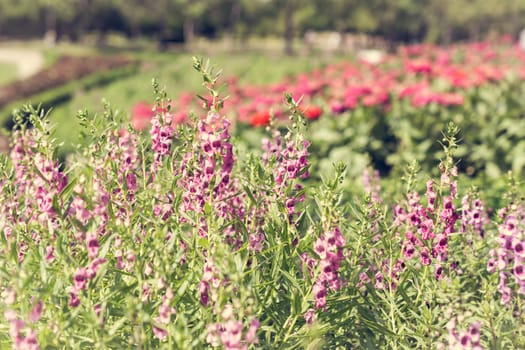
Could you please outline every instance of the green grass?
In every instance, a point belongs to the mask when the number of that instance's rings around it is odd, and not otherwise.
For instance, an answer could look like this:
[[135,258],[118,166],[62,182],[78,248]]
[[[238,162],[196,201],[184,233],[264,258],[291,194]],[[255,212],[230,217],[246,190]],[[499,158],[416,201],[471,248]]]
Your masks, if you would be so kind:
[[[323,55],[289,57],[282,55],[280,48],[271,50],[265,47],[257,51],[249,50],[232,52],[211,44],[201,45],[192,53],[181,51],[157,52],[150,46],[141,50],[134,48],[129,49],[118,47],[99,49],[89,46],[63,44],[53,47],[47,47],[38,42],[28,44],[27,46],[43,51],[47,66],[51,64],[61,55],[109,55],[116,54],[125,55],[141,62],[137,71],[99,86],[91,86],[87,87],[83,84],[74,82],[57,90],[63,95],[66,88],[68,97],[59,104],[54,104],[50,114],[52,122],[56,124],[56,138],[64,144],[63,151],[68,152],[79,140],[79,124],[76,116],[79,110],[86,110],[91,114],[99,114],[103,112],[103,99],[109,101],[113,109],[118,110],[127,120],[134,104],[140,101],[154,102],[154,97],[151,82],[154,77],[158,80],[161,87],[165,87],[168,97],[175,99],[181,92],[203,93],[202,79],[192,67],[192,56],[199,56],[209,58],[212,65],[222,70],[222,77],[236,76],[241,84],[264,84],[281,81],[285,77],[308,71],[341,58]],[[9,110],[29,101],[34,104],[40,103],[39,99],[48,98],[57,91],[50,91],[10,105]],[[255,48],[254,44],[249,46]]]
[[[137,55],[142,61],[141,67],[137,73],[123,78],[101,87],[88,90],[76,90],[71,100],[52,109],[51,120],[57,124],[57,138],[65,142],[65,146],[78,143],[78,122],[75,117],[79,110],[86,110],[90,113],[101,113],[103,109],[103,99],[107,100],[113,108],[124,114],[124,118],[128,118],[134,104],[139,101],[154,102],[154,97],[151,82],[154,77],[158,80],[161,87],[165,87],[168,97],[175,99],[181,92],[203,93],[202,79],[192,67],[192,54],[186,53],[142,53]],[[314,69],[326,62],[327,58],[318,58],[270,56],[251,53],[244,54],[221,54],[209,56],[211,63],[222,70],[222,77],[237,76],[241,84],[263,84],[280,81],[285,77]]]
[[15,64],[0,62],[0,86],[2,86],[13,81],[17,79],[18,70]]

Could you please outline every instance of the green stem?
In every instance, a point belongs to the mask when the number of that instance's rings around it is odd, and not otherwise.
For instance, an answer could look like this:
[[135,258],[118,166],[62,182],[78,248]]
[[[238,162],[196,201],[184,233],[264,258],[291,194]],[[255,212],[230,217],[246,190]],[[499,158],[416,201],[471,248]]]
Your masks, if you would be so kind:
[[[397,329],[395,313],[395,304],[393,295],[392,290],[393,289],[389,287],[389,307],[390,325],[392,333],[397,334]],[[398,349],[397,345],[397,341],[392,340],[391,347],[392,345],[391,349],[396,350]]]
[[497,343],[497,336],[494,329],[494,324],[493,319],[494,318],[490,317],[490,329],[492,337],[491,345],[491,349],[496,350],[498,349]]
[[429,266],[424,266],[424,270],[423,277],[422,281],[420,281],[421,283],[418,287],[418,292],[416,298],[415,304],[418,305],[419,301],[423,291],[423,285],[427,279],[428,278],[428,274]]
[[[291,322],[289,317],[285,323],[285,325],[290,322],[290,324],[288,327],[288,330],[283,339],[283,342],[281,343],[285,344],[287,340],[290,336],[294,328],[295,324],[297,321],[297,316],[293,316],[295,317],[291,318]],[[283,328],[285,328],[284,326]]]

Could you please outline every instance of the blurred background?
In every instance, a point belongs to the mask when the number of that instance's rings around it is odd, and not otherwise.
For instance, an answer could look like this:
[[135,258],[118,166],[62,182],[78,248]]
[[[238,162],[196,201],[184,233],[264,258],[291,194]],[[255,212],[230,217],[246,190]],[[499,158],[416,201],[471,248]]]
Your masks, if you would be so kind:
[[175,98],[186,92],[199,93],[201,79],[191,68],[191,56],[198,55],[209,57],[216,66],[221,67],[226,77],[234,76],[242,84],[266,84],[317,68],[329,62],[367,54],[372,60],[383,53],[395,51],[400,44],[425,42],[446,45],[462,41],[498,40],[504,35],[507,40],[519,40],[520,31],[525,27],[525,0],[213,0],[0,0],[0,125],[10,129],[13,109],[28,101],[52,109],[52,120],[61,126],[57,130],[58,138],[64,141],[66,152],[77,140],[75,113],[86,108],[91,113],[102,113],[104,98],[126,119],[138,102],[151,103],[154,99],[150,81],[155,76],[171,97]]
[[160,48],[166,48],[172,45],[180,47],[190,47],[201,39],[226,41],[234,48],[241,48],[254,38],[281,38],[288,53],[292,53],[294,40],[306,41],[315,39],[315,32],[334,32],[340,34],[330,37],[330,44],[336,44],[343,48],[359,44],[354,40],[362,40],[361,35],[369,36],[370,40],[377,39],[390,46],[399,43],[426,41],[445,44],[460,40],[479,40],[489,37],[504,34],[516,35],[524,26],[525,4],[523,0],[287,0],[0,0],[0,39],[43,39],[48,43],[69,42],[94,44],[102,46],[116,43],[115,35],[128,44],[156,44]]

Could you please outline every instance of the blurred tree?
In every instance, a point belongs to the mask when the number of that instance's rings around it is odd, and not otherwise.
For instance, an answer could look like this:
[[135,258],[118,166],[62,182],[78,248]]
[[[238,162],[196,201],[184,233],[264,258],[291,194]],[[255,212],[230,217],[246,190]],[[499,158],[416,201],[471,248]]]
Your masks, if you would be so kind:
[[317,5],[320,11],[325,13],[333,22],[333,29],[340,33],[340,40],[339,44],[341,48],[346,46],[347,42],[347,32],[371,33],[376,32],[380,24],[378,20],[377,12],[382,10],[379,7],[380,4],[378,0],[329,0],[325,1],[317,0]]
[[400,0],[396,1],[382,0],[378,0],[378,10],[375,15],[379,23],[376,34],[383,36],[386,40],[393,44],[399,42],[404,42],[419,41],[423,39],[426,28],[426,23],[423,14],[429,10],[428,5],[429,0]]
[[223,35],[237,42],[244,42],[251,36],[279,35],[284,39],[284,51],[291,55],[295,38],[304,34],[307,30],[328,31],[338,31],[341,35],[341,45],[345,45],[346,33],[363,33],[379,35],[392,42],[411,42],[423,40],[445,44],[458,40],[477,40],[506,33],[516,36],[525,26],[525,0],[300,0],[0,0],[0,35],[45,37],[49,39],[66,37],[74,41],[82,39],[86,32],[99,33],[99,43],[103,43],[108,31],[116,31],[132,37],[146,36],[178,40],[190,46],[196,36],[212,36]]
[[80,12],[81,8],[76,8],[77,1],[80,5],[80,1],[74,0],[64,0],[60,1],[54,0],[37,0],[33,2],[33,6],[38,9],[41,16],[44,20],[45,24],[45,30],[44,37],[46,41],[54,43],[59,40],[62,35],[64,34],[61,27],[62,24],[70,22],[76,17],[76,14]]
[[104,0],[88,0],[88,5],[87,12],[82,15],[89,17],[88,28],[97,33],[97,46],[103,46],[106,44],[107,34],[112,31],[125,33],[128,29],[126,19],[123,10],[123,6],[130,6],[115,0],[110,1]]
[[[201,28],[198,26],[208,22],[206,17],[220,2],[220,0],[160,0],[156,1],[152,0],[151,8],[159,24],[160,29],[160,37],[167,39],[173,38],[174,40],[178,35],[174,34],[182,31],[182,36],[181,40],[186,47],[190,47],[194,41],[197,33],[200,33]],[[221,27],[224,24],[220,23]]]
[[234,45],[238,44],[245,45],[247,38],[257,32],[258,27],[264,21],[260,20],[266,16],[269,9],[268,1],[262,0],[224,0],[222,2],[224,6],[218,6],[221,8],[227,10],[228,22],[226,28],[226,35],[233,39]]
[[[0,35],[11,34],[11,35],[24,34],[28,27],[39,29],[39,14],[38,7],[34,6],[34,1],[30,0],[0,0]],[[18,32],[11,26],[9,24],[25,18],[27,24],[27,28],[21,28]]]
[[35,20],[38,15],[38,7],[34,7],[34,1],[30,0],[0,0],[0,13],[2,20],[11,19],[9,18],[27,17],[28,20]]
[[297,9],[301,6],[306,6],[310,4],[311,0],[300,1],[298,0],[271,0],[267,1],[269,6],[273,9],[274,17],[274,22],[278,17],[282,22],[283,27],[282,34],[284,42],[284,53],[287,55],[292,55],[294,52],[293,44],[295,35],[295,16]]
[[195,23],[204,12],[206,8],[206,3],[201,0],[176,0],[176,5],[180,15],[183,19],[183,32],[185,45],[190,45],[193,43],[195,36]]
[[[155,2],[162,2],[162,0],[154,1],[156,0],[115,0],[117,7],[121,12],[127,24],[128,31],[128,35],[133,38],[139,38],[143,33],[143,28],[150,26],[150,24],[154,19],[155,15],[153,11]],[[166,11],[157,11],[161,14]],[[86,2],[91,0],[82,0]]]
[[293,54],[294,49],[293,48],[293,44],[295,24],[295,19],[294,15],[298,4],[296,0],[281,0],[285,3],[283,4],[284,10],[283,16],[284,20],[284,37],[285,45],[284,50],[285,54],[289,55]]

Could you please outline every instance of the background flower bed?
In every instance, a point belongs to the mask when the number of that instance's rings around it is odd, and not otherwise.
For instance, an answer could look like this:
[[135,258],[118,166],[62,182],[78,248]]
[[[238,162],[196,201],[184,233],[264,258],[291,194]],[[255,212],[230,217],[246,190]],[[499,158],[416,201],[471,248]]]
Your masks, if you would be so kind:
[[[401,47],[397,53],[383,57],[381,62],[374,64],[349,59],[319,67],[309,72],[286,78],[279,82],[258,85],[243,83],[234,77],[223,78],[224,92],[229,98],[224,102],[223,113],[234,122],[234,134],[249,147],[257,147],[262,137],[261,131],[273,117],[275,124],[285,125],[288,120],[282,94],[287,91],[300,101],[304,114],[312,125],[306,132],[306,136],[312,143],[311,149],[317,156],[312,163],[314,176],[331,174],[333,162],[344,161],[349,167],[351,179],[359,178],[369,163],[384,176],[396,179],[402,176],[406,164],[416,159],[424,171],[437,175],[435,164],[442,156],[441,146],[437,142],[449,121],[455,121],[464,131],[460,137],[463,141],[457,150],[462,174],[476,179],[478,186],[484,186],[509,171],[520,174],[525,163],[522,124],[524,94],[523,85],[525,56],[522,51],[513,43],[473,43],[445,47],[426,45]],[[192,111],[199,110],[202,100],[189,93],[181,93],[170,103],[177,122],[183,121]],[[139,128],[147,123],[152,114],[147,102],[142,101],[134,105],[131,114],[132,124]]]

